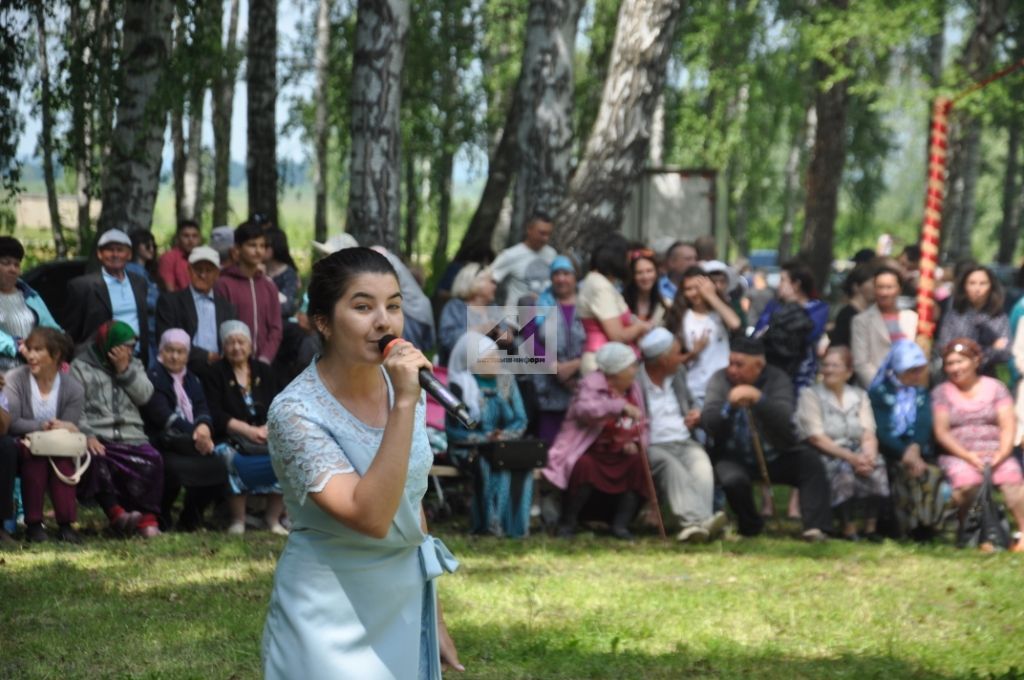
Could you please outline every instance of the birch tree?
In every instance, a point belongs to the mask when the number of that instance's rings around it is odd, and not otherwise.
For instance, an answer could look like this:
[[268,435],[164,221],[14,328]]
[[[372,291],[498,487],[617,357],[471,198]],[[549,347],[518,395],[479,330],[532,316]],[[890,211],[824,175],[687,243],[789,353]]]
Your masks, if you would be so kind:
[[680,0],[625,0],[621,6],[613,49],[598,115],[585,147],[584,155],[571,181],[567,195],[556,212],[554,244],[560,251],[573,247],[587,251],[599,236],[618,229],[631,187],[642,169],[647,156],[652,117],[666,80],[666,68],[682,5]]
[[171,54],[171,27],[173,8],[172,0],[126,0],[123,22],[122,54],[120,63],[121,81],[118,91],[116,122],[105,167],[102,192],[103,206],[99,221],[99,231],[117,228],[132,231],[151,228],[153,209],[159,186],[159,177],[167,108],[160,94],[160,86],[165,66]]
[[248,22],[247,81],[247,156],[248,206],[250,215],[260,213],[277,225],[278,221],[277,208],[276,103],[277,95],[276,71],[277,49],[277,0],[250,0]]
[[358,4],[351,98],[351,123],[350,187],[346,230],[362,244],[379,244],[393,250],[398,248],[401,169],[399,154],[401,135],[399,116],[401,108],[401,78],[405,52],[405,43],[409,27],[409,6],[405,0],[361,0]]
[[315,63],[317,88],[314,95],[315,103],[315,116],[314,127],[316,159],[314,177],[315,204],[314,225],[314,239],[321,243],[327,240],[327,186],[329,129],[328,122],[328,90],[330,42],[330,27],[331,0],[319,0],[317,13]]
[[571,168],[573,140],[574,50],[577,27],[583,4],[581,0],[531,0],[527,16],[526,35],[517,94],[522,111],[515,129],[519,158],[509,243],[521,241],[524,222],[534,212],[554,213],[565,196]]
[[[215,227],[228,224],[229,201],[228,197],[230,178],[230,147],[234,96],[238,65],[241,57],[237,48],[240,0],[231,0],[224,40],[213,75],[211,103],[212,107],[212,124],[214,139],[214,162],[212,222]],[[211,23],[223,29],[223,8],[220,1],[212,3]]]
[[53,131],[52,96],[48,49],[48,35],[46,27],[46,12],[41,0],[34,0],[32,7],[37,30],[37,46],[40,87],[41,128],[40,137],[40,151],[42,156],[44,177],[51,227],[57,258],[62,259],[66,257],[67,251],[60,217],[57,192],[55,184],[53,161]]

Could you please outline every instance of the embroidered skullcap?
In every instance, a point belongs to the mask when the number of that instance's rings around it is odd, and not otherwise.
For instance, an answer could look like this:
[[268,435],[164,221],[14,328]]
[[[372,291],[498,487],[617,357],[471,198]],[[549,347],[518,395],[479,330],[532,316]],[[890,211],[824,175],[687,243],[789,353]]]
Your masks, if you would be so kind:
[[607,375],[613,375],[624,370],[636,362],[637,358],[634,350],[627,345],[619,342],[609,342],[602,346],[596,353],[596,360],[598,368]]

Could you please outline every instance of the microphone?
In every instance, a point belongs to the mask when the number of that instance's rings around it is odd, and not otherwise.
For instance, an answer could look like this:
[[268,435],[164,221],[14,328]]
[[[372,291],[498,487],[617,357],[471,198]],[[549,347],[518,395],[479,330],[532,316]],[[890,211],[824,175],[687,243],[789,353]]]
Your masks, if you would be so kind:
[[[426,368],[419,368],[419,385],[440,404],[446,412],[457,419],[470,429],[475,429],[478,425],[477,421],[471,417],[468,407],[460,400]],[[402,340],[392,335],[384,335],[378,342],[379,348],[385,358],[395,343]]]

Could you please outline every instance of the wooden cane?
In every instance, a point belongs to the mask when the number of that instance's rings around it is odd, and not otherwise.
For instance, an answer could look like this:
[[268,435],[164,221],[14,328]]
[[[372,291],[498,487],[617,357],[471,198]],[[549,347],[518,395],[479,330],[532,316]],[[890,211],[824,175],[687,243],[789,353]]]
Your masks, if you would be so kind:
[[647,455],[646,449],[640,437],[637,442],[645,474],[646,483],[650,497],[650,502],[652,503],[659,533],[660,539],[666,540],[667,536],[661,512],[649,459]]
[[[744,407],[743,410],[747,419],[748,427],[756,456],[763,483],[766,485],[770,494],[772,484],[769,475],[762,445],[755,423],[752,413],[749,407]],[[781,522],[776,514],[775,519],[777,523]]]

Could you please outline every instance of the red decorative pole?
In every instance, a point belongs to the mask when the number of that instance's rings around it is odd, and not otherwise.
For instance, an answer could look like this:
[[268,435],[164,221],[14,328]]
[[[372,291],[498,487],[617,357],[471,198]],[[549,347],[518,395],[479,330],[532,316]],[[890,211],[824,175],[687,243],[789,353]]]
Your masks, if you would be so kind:
[[939,252],[942,211],[945,194],[947,155],[948,116],[953,104],[951,99],[940,97],[935,100],[931,127],[926,200],[921,238],[921,249],[920,276],[917,299],[918,326],[917,331],[917,343],[930,355],[936,327],[936,313],[934,297],[936,283],[935,278]]

